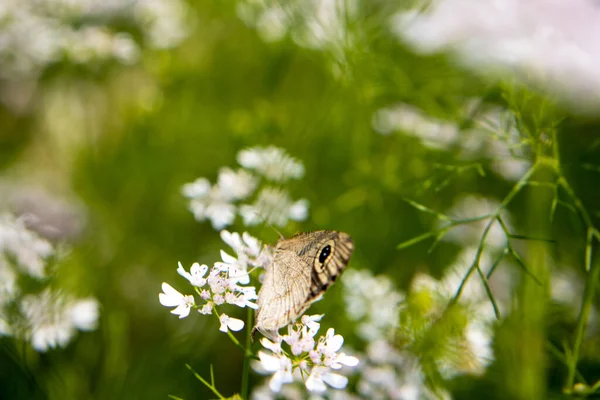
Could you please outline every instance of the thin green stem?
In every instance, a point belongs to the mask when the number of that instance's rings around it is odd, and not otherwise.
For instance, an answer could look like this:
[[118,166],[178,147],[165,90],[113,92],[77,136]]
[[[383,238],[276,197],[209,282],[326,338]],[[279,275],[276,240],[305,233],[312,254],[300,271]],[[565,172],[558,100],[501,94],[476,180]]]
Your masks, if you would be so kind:
[[568,392],[573,388],[577,365],[581,347],[585,330],[592,307],[598,279],[600,275],[600,261],[597,261],[592,267],[589,273],[589,276],[586,282],[582,304],[578,318],[575,334],[575,338],[571,356],[569,357],[568,374],[564,390]]
[[[190,365],[186,364],[186,367],[193,373],[195,377],[199,380],[208,388],[220,399],[225,400],[225,397],[217,390],[215,386],[207,381],[193,369]],[[211,380],[212,378],[212,373],[211,375]],[[212,371],[212,367],[211,365],[211,369]]]
[[253,314],[252,309],[248,307],[247,309],[246,330],[246,352],[244,356],[243,369],[242,373],[241,394],[242,399],[248,399],[249,374],[249,363],[251,358],[249,353],[251,348],[251,328],[253,321]]
[[[246,356],[247,352],[245,347],[239,342],[231,332],[228,328],[227,330],[227,334],[234,344],[242,350],[245,356]],[[217,317],[220,321],[220,316],[218,312],[214,306],[213,308],[213,312]]]

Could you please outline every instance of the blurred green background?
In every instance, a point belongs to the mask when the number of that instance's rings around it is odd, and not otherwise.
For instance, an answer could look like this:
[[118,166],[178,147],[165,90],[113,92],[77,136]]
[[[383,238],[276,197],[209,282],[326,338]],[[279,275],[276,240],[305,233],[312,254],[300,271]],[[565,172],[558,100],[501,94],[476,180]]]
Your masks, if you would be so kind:
[[[213,364],[218,388],[227,396],[239,391],[243,355],[218,331],[215,319],[194,316],[179,321],[157,302],[162,281],[183,288],[175,272],[178,260],[187,266],[196,261],[209,264],[217,260],[223,243],[209,223],[196,223],[180,191],[183,184],[202,176],[214,181],[221,166],[236,166],[235,153],[248,146],[276,145],[305,163],[305,178],[287,185],[293,197],[311,201],[308,221],[291,223],[281,231],[286,235],[318,229],[334,229],[350,233],[357,244],[350,268],[364,268],[390,276],[400,290],[408,290],[413,276],[420,271],[439,278],[461,250],[457,244],[442,243],[429,254],[430,240],[398,251],[396,245],[432,229],[434,218],[405,202],[406,197],[442,213],[463,195],[472,194],[502,200],[515,183],[490,168],[494,159],[483,153],[461,160],[458,142],[438,149],[425,146],[419,138],[400,132],[382,136],[373,129],[373,116],[381,109],[397,103],[411,104],[430,116],[468,128],[472,122],[463,112],[470,99],[512,110],[543,146],[561,148],[561,168],[595,225],[599,226],[600,176],[591,166],[600,166],[599,122],[596,117],[580,116],[544,95],[509,83],[491,81],[460,68],[445,55],[419,56],[390,34],[384,18],[397,8],[385,2],[364,3],[348,26],[354,40],[320,50],[299,45],[290,35],[271,43],[241,21],[236,2],[207,1],[185,3],[186,38],[164,50],[147,45],[139,26],[124,17],[100,21],[111,29],[127,32],[141,47],[136,62],[92,58],[83,64],[62,55],[42,67],[36,77],[3,76],[0,85],[4,100],[0,107],[0,160],[3,206],[19,213],[24,207],[18,193],[34,188],[73,205],[78,230],[57,240],[71,249],[51,283],[82,296],[95,296],[101,304],[98,330],[79,334],[67,348],[40,353],[9,337],[0,338],[0,399],[29,398],[164,399],[171,394],[187,399],[210,398],[211,394],[185,367],[186,362],[205,377]],[[526,187],[509,206],[516,233],[556,240],[552,244],[527,241],[519,249],[527,258],[538,253],[585,281],[586,227],[578,214],[559,206],[550,225],[548,217],[552,195],[547,188]],[[505,386],[507,372],[520,362],[500,356],[482,377],[458,377],[453,387],[454,398],[512,398]],[[572,342],[577,315],[547,299],[541,315],[523,311],[542,332],[541,340],[561,347]],[[541,397],[560,397],[567,370],[556,354],[544,351],[540,356],[542,376],[534,376]],[[600,375],[600,355],[596,329],[584,342],[580,371],[593,383]],[[495,350],[513,349],[517,361],[528,332],[508,334],[519,318],[500,325]],[[335,285],[325,300],[310,311],[340,314],[340,288]],[[256,227],[248,231],[270,244],[279,238],[269,227]],[[48,211],[42,196],[33,207]],[[229,230],[245,231],[239,219]],[[525,155],[532,161],[540,154],[534,151]],[[485,176],[469,166],[478,163]],[[72,21],[74,25],[91,23],[84,19]],[[552,182],[555,178],[541,174],[540,179]],[[583,292],[569,293],[579,299]],[[261,379],[253,374],[251,384]]]

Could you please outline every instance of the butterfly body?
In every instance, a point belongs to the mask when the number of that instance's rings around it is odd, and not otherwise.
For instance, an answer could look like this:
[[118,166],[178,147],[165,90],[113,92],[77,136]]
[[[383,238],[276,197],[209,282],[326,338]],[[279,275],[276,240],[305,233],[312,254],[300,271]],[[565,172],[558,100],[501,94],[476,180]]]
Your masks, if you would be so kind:
[[262,286],[258,294],[258,308],[253,332],[257,329],[267,336],[274,337],[280,327],[285,326],[302,315],[311,304],[322,296],[328,287],[332,284],[347,265],[354,248],[352,240],[348,234],[341,232],[324,230],[299,234],[287,239],[281,239],[276,245],[272,264],[266,268]]

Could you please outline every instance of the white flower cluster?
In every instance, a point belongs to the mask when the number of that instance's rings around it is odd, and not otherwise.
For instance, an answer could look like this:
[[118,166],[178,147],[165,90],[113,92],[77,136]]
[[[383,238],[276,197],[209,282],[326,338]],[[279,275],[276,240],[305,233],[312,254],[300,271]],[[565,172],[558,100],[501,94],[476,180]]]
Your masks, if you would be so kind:
[[472,111],[479,106],[480,101],[476,99],[468,102],[465,107],[463,118],[472,120],[472,128],[462,130],[458,122],[446,121],[432,117],[417,108],[407,104],[397,104],[382,108],[375,112],[372,119],[372,126],[375,131],[383,135],[387,135],[399,130],[406,135],[418,138],[426,147],[436,150],[458,149],[460,158],[467,160],[486,158],[490,160],[490,168],[497,174],[510,181],[515,181],[521,178],[531,165],[528,155],[529,147],[517,128],[514,115],[511,111],[498,107],[486,107],[476,113]]
[[15,218],[8,214],[0,216],[0,336],[10,336],[30,341],[36,351],[44,352],[51,348],[66,346],[78,330],[86,331],[95,329],[98,318],[99,303],[94,298],[80,299],[46,288],[38,294],[23,295],[18,283],[19,273],[23,273],[43,283],[48,276],[47,259],[55,254],[53,245],[26,227],[24,218]]
[[[263,350],[258,352],[260,361],[252,366],[260,373],[272,375],[269,381],[270,393],[262,388],[253,395],[253,399],[275,398],[276,394],[282,391],[282,386],[298,381],[303,381],[306,388],[311,393],[325,393],[328,385],[336,389],[342,389],[347,386],[348,380],[345,376],[333,371],[339,371],[343,366],[352,367],[357,366],[359,362],[358,358],[340,352],[344,341],[343,337],[335,332],[333,328],[328,329],[327,334],[315,340],[315,336],[320,328],[319,322],[323,315],[304,315],[299,323],[288,326],[288,334],[276,337],[274,342],[266,338],[261,338],[261,343],[268,352]],[[287,344],[287,351],[281,346]]]
[[303,47],[319,49],[335,49],[346,45],[352,41],[347,25],[358,14],[358,2],[354,0],[339,1],[333,0],[290,1],[282,3],[277,3],[261,0],[246,0],[238,2],[237,9],[238,17],[249,26],[255,28],[262,39],[268,42],[279,41],[289,34],[296,44]]
[[[187,16],[186,3],[180,0],[140,0],[133,2],[94,0],[22,0],[2,2],[0,9],[0,19],[2,26],[0,33],[0,78],[28,77],[33,78],[46,66],[66,57],[78,63],[85,63],[97,59],[103,60],[112,59],[128,64],[137,61],[141,49],[132,36],[111,26],[112,22],[126,19],[139,28],[152,48],[167,48],[178,44],[188,34],[189,24],[186,20]],[[83,23],[74,24],[75,20]]]
[[[477,275],[473,274],[467,283],[460,299],[460,303],[468,319],[467,324],[461,336],[453,341],[454,354],[459,349],[458,356],[436,358],[436,363],[444,379],[450,379],[463,374],[482,375],[494,358],[492,346],[493,334],[493,324],[496,322],[493,309],[486,291]],[[430,276],[423,274],[417,275],[413,281],[411,292],[415,295],[424,294],[432,301],[428,310],[431,315],[440,315],[446,307],[455,294],[473,260],[476,250],[468,247],[459,257],[456,263],[449,268],[440,281],[436,280]],[[506,303],[502,300],[508,300],[513,283],[505,268],[497,270],[489,281],[491,289],[501,310]],[[484,274],[489,269],[490,263],[481,262]]]
[[353,320],[359,322],[357,329],[358,335],[367,342],[388,337],[397,326],[401,303],[404,299],[404,295],[396,290],[391,280],[383,275],[375,277],[367,270],[349,269],[345,274],[343,282],[344,292],[344,299],[348,316]]
[[[26,227],[24,218],[15,218],[9,214],[0,215],[0,271],[7,271],[10,269],[8,257],[14,259],[14,264],[23,272],[34,278],[40,279],[46,276],[45,267],[47,258],[53,255],[54,250],[51,244]],[[3,275],[10,275],[10,272],[2,272]]]
[[600,90],[600,79],[596,71],[600,60],[600,8],[596,2],[586,0],[560,1],[536,0],[523,2],[518,0],[487,1],[469,0],[438,0],[430,3],[425,10],[413,10],[399,14],[393,18],[393,27],[398,36],[422,53],[430,53],[445,50],[453,51],[463,63],[478,72],[493,73],[501,72],[513,79],[516,75],[525,84],[534,83],[558,92],[565,98],[574,102],[579,111],[589,102],[591,112],[597,110]]
[[284,226],[290,220],[301,221],[306,219],[308,211],[308,202],[303,199],[294,202],[283,188],[266,185],[259,191],[253,203],[237,205],[234,203],[246,199],[252,195],[258,187],[261,176],[270,181],[281,183],[293,178],[297,179],[302,177],[304,173],[304,168],[301,162],[290,156],[282,149],[271,146],[266,148],[258,147],[243,150],[238,153],[238,161],[242,167],[236,171],[226,167],[220,169],[216,185],[211,184],[206,178],[199,178],[193,182],[183,185],[182,194],[189,199],[189,208],[197,221],[210,220],[214,228],[219,230],[233,223],[237,212],[242,217],[245,225],[250,226],[258,224],[262,221],[279,226]]
[[[346,273],[343,286],[346,312],[351,319],[358,321],[357,335],[367,343],[366,354],[359,357],[364,360],[359,370],[360,375],[357,387],[358,393],[366,398],[379,399],[434,399],[447,397],[446,391],[440,387],[427,385],[418,356],[406,349],[395,348],[390,339],[400,332],[405,335],[404,339],[409,343],[420,334],[415,326],[399,326],[400,314],[405,297],[402,293],[395,290],[390,279],[384,276],[373,276],[368,270],[353,270]],[[493,358],[491,346],[492,337],[491,322],[495,318],[483,289],[478,287],[467,292],[462,303],[466,309],[473,312],[468,314],[469,322],[460,336],[451,338],[454,348],[462,349],[457,356],[454,351],[452,358],[441,356],[435,359],[436,366],[446,379],[461,374],[482,374]],[[440,315],[457,289],[459,282],[455,279],[457,267],[452,267],[440,283],[427,275],[419,275],[414,281],[410,296],[417,296],[421,293],[425,293],[428,300],[426,310],[429,315]],[[430,317],[419,316],[425,320]]]
[[417,358],[406,352],[399,352],[386,339],[378,339],[369,343],[366,350],[365,362],[360,372],[360,378],[357,388],[358,393],[364,398],[379,400],[391,399],[396,400],[411,400],[415,399],[430,400],[446,399],[450,398],[445,390],[437,388],[435,393],[425,385],[425,377],[418,362]]
[[182,277],[187,279],[202,302],[198,303],[193,295],[183,295],[167,283],[162,284],[163,293],[159,293],[159,300],[162,305],[168,307],[176,307],[170,312],[183,318],[188,316],[192,308],[197,309],[200,314],[210,314],[214,312],[219,318],[221,323],[220,330],[224,332],[229,330],[238,331],[244,327],[244,321],[217,312],[216,307],[226,304],[234,305],[242,308],[247,307],[256,309],[257,305],[253,302],[257,297],[256,288],[252,286],[247,286],[250,281],[248,267],[260,267],[269,263],[271,259],[270,251],[267,247],[261,248],[261,243],[255,238],[246,233],[241,234],[221,231],[221,239],[235,251],[237,258],[221,250],[222,261],[214,263],[213,267],[209,269],[207,265],[193,264],[189,272],[185,270],[180,262],[177,271]]
[[96,329],[99,311],[99,303],[94,299],[90,298],[77,300],[59,293],[47,289],[38,295],[29,295],[24,297],[21,303],[21,310],[26,319],[28,335],[33,347],[38,351],[43,352],[56,347],[65,347],[75,334],[76,330],[87,331]]

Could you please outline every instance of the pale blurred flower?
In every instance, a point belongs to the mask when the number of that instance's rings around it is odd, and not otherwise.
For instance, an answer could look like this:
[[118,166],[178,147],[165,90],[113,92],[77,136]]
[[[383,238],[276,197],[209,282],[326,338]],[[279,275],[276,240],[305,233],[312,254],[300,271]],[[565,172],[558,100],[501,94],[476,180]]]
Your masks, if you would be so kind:
[[244,224],[248,226],[256,225],[264,220],[266,223],[278,226],[285,226],[289,220],[301,221],[307,219],[308,209],[308,201],[303,199],[293,202],[288,193],[282,189],[270,187],[265,187],[258,195],[258,197],[252,205],[244,205],[240,206],[240,213],[244,220]]
[[406,104],[396,104],[396,105],[380,109],[374,115],[372,121],[373,130],[381,134],[386,135],[396,131],[401,131],[407,135],[419,138],[425,146],[436,149],[442,149],[447,148],[455,143],[459,138],[459,129],[456,123],[441,121],[426,115],[421,111],[416,108]]
[[[48,67],[60,62],[68,62],[84,65],[93,65],[94,70],[108,62],[115,62],[127,65],[137,63],[143,50],[171,48],[177,45],[189,35],[193,24],[193,16],[184,0],[142,0],[132,1],[110,0],[78,0],[74,1],[52,0],[9,0],[0,3],[0,20],[2,25],[0,39],[0,101],[18,112],[30,111],[38,90],[38,81]],[[139,32],[135,40],[129,31]]]
[[282,39],[286,34],[290,34],[292,38],[299,46],[316,49],[328,49],[334,52],[353,43],[352,30],[347,28],[347,24],[354,20],[358,14],[358,2],[354,0],[305,0],[301,1],[295,0],[282,3],[276,3],[258,0],[248,0],[238,2],[236,10],[239,18],[249,26],[256,28],[260,36],[266,41],[274,41]]
[[182,194],[190,199],[189,207],[198,221],[209,219],[215,229],[221,229],[226,226],[231,225],[235,219],[236,207],[232,202],[243,199],[250,195],[255,190],[257,183],[256,178],[241,168],[236,172],[228,168],[220,168],[218,179],[218,183],[213,186],[204,178],[200,178],[191,183],[185,184],[182,188]]
[[[500,207],[500,203],[496,200],[469,194],[459,197],[454,203],[451,208],[446,214],[457,220],[495,214]],[[450,229],[442,240],[460,244],[464,246],[476,246],[480,239],[487,223],[490,219],[483,219],[483,220],[462,224]],[[491,250],[503,250],[506,245],[507,241],[506,235],[499,223],[494,221],[485,239],[486,249]],[[504,222],[510,230],[512,225],[510,217],[507,212],[503,212],[501,215]],[[442,226],[444,222],[440,221],[439,225]]]
[[360,337],[367,341],[371,341],[388,335],[396,327],[401,303],[404,299],[404,294],[396,291],[391,280],[383,275],[375,277],[369,270],[348,269],[343,281],[345,306],[348,316],[352,319],[360,322],[357,331]]
[[159,300],[162,305],[168,307],[177,307],[170,312],[173,314],[178,315],[180,319],[188,316],[191,308],[196,304],[192,295],[184,295],[180,293],[168,284],[164,282],[162,284],[162,289],[164,293],[159,293]]
[[248,169],[254,170],[266,178],[278,182],[284,182],[291,178],[297,179],[303,177],[304,173],[304,166],[300,161],[290,156],[283,150],[274,146],[270,146],[265,148],[261,147],[255,147],[243,150],[239,152],[237,157],[239,164]]
[[221,324],[219,330],[226,333],[228,330],[235,331],[239,331],[244,328],[244,323],[242,320],[230,317],[226,314],[221,314],[219,318]]
[[73,300],[64,295],[46,289],[38,295],[26,295],[21,302],[21,310],[27,322],[28,335],[34,348],[38,351],[44,352],[50,348],[65,347],[74,335],[77,329],[82,330],[92,330],[96,327],[98,315],[98,303],[93,299]]
[[518,0],[486,1],[470,0],[437,0],[430,3],[424,12],[409,11],[397,15],[393,20],[393,30],[404,40],[421,52],[430,53],[445,50],[452,50],[464,64],[481,73],[500,73],[512,78],[516,75],[525,84],[533,83],[558,93],[578,106],[578,112],[588,104],[593,112],[600,101],[600,78],[596,72],[600,59],[600,9],[595,2],[584,0],[563,1],[557,0],[536,0],[523,2]]
[[87,298],[89,299],[78,300],[72,305],[71,312],[71,317],[74,327],[83,331],[88,331],[96,329],[99,316],[99,304],[94,298]]
[[[0,253],[0,309],[7,303],[11,301],[18,294],[19,290],[17,283],[17,275],[13,269],[12,269],[2,253]],[[0,319],[2,314],[0,313]]]
[[[35,278],[40,279],[46,277],[46,259],[51,256],[54,252],[52,245],[47,241],[26,227],[24,218],[16,218],[7,213],[0,216],[0,259],[2,254],[6,254],[10,257],[15,259],[17,267],[24,272]],[[6,257],[3,262],[7,262]]]

